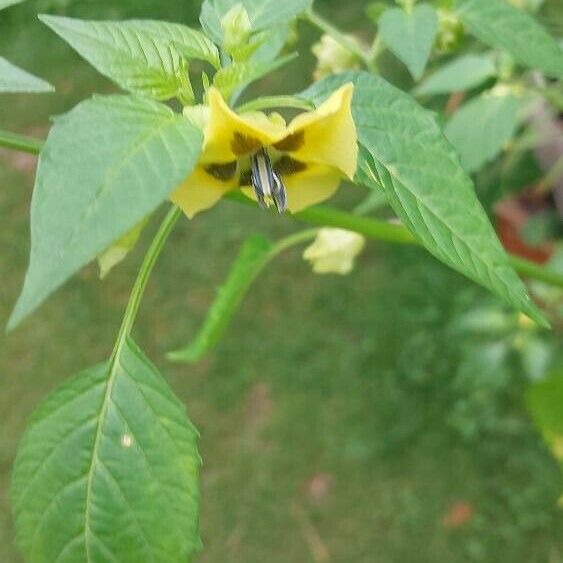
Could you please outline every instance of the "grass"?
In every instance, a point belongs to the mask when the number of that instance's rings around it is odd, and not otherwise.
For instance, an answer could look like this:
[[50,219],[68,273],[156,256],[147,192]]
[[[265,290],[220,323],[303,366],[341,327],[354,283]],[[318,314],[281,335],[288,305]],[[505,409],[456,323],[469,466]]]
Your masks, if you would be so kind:
[[[274,238],[297,228],[291,221],[226,202],[190,223],[181,220],[154,273],[135,331],[137,341],[162,370],[202,434],[202,537],[205,547],[197,562],[418,562],[556,563],[563,560],[563,518],[555,506],[563,485],[559,471],[530,422],[522,404],[525,380],[511,362],[490,373],[479,362],[479,353],[451,335],[450,326],[460,310],[472,309],[488,301],[487,294],[442,266],[420,250],[370,244],[354,272],[346,278],[314,276],[295,250],[281,256],[260,278],[216,351],[194,367],[167,364],[163,354],[187,342],[194,334],[239,245],[249,233],[261,232]],[[110,352],[131,285],[150,236],[148,231],[133,255],[102,284],[93,265],[85,269],[54,296],[21,329],[0,338],[0,562],[19,563],[8,499],[9,475],[27,416],[57,384],[81,369],[105,359]],[[28,208],[31,195],[34,160],[30,157],[0,152],[0,323],[4,324],[19,292],[26,266],[28,247]],[[45,132],[47,115],[65,110],[92,90],[107,91],[109,87],[48,35],[37,35],[34,43],[48,40],[50,65],[44,74],[64,90],[60,96],[8,98],[0,107],[1,126],[24,132]],[[352,190],[337,200],[348,207],[359,195]],[[0,46],[18,44],[15,36],[0,42]],[[27,68],[37,71],[35,59],[29,56]],[[275,90],[281,79],[268,85]]]

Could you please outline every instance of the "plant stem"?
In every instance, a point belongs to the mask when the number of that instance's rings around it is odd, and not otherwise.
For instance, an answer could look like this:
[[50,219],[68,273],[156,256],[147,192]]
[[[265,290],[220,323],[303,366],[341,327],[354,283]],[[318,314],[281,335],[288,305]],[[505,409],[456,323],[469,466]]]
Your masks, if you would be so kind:
[[314,105],[311,103],[293,96],[270,96],[268,97],[261,97],[246,103],[237,108],[237,112],[243,112],[260,110],[272,108],[290,108],[306,110],[310,110],[314,109]]
[[378,59],[384,47],[379,33],[378,33],[373,42],[369,56],[368,70],[375,74],[379,73],[378,63]]
[[[328,207],[322,206],[314,206],[295,214],[293,218],[321,226],[327,226],[345,229],[356,232],[370,238],[398,244],[421,245],[404,225],[390,223],[376,219],[358,216]],[[518,273],[524,276],[544,282],[550,285],[563,288],[563,275],[550,269],[516,256],[509,254],[509,261]],[[242,194],[234,192],[227,196],[230,200],[254,206],[254,202]]]
[[38,154],[44,144],[43,140],[0,130],[0,146],[11,149],[32,154]]
[[523,276],[538,280],[557,287],[563,288],[563,275],[553,270],[514,255],[509,255],[509,262],[517,272]]
[[[255,256],[244,265],[245,274],[243,280],[239,282],[239,273],[240,261],[245,251],[245,246],[243,246],[237,258],[225,283],[218,292],[217,297],[209,309],[203,324],[194,339],[186,347],[167,353],[167,359],[174,362],[191,363],[198,361],[213,349],[223,334],[227,329],[230,322],[252,285],[268,265],[282,252],[313,239],[317,235],[318,229],[307,229],[288,236],[270,245],[268,249]],[[236,278],[236,288],[233,289],[232,284]]]
[[[393,243],[418,245],[419,243],[406,227],[400,224],[393,224],[375,219],[357,216],[328,207],[320,206],[314,206],[294,215],[293,217],[316,225],[337,227],[353,231],[370,238]],[[509,255],[510,264],[522,275],[542,281],[550,285],[563,288],[563,275],[550,269],[513,255]],[[0,146],[35,154],[39,153],[43,144],[43,140],[15,135],[21,141],[16,145],[12,142],[13,134],[0,130]],[[250,205],[255,205],[252,201],[242,194],[237,192],[233,192],[226,197],[231,200]],[[178,217],[180,213],[176,210]]]
[[371,65],[371,56],[363,50],[356,42],[352,40],[312,9],[310,9],[305,12],[305,18],[313,25],[331,37],[344,48],[354,54],[368,67]]
[[309,241],[315,238],[319,230],[320,229],[307,229],[288,236],[276,242],[268,254],[268,262],[275,257],[284,251],[292,247]]
[[326,226],[340,228],[356,232],[367,237],[393,243],[404,244],[419,244],[414,236],[401,224],[395,224],[384,221],[354,215],[335,209],[323,206],[315,206],[306,209],[294,215],[294,218],[310,223],[322,226]]
[[126,339],[130,334],[139,309],[140,304],[150,276],[157,260],[176,222],[182,213],[178,207],[173,206],[169,211],[160,226],[144,258],[132,289],[112,355],[112,360],[116,357]]

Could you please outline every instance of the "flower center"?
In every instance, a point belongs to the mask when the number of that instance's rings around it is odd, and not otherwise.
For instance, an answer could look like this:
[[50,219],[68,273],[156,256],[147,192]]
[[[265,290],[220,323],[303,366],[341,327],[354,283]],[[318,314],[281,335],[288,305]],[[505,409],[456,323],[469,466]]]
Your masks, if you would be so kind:
[[279,213],[284,212],[287,206],[287,197],[285,185],[277,171],[273,168],[270,158],[265,148],[261,148],[251,156],[251,181],[258,203],[264,208],[268,208],[272,201]]

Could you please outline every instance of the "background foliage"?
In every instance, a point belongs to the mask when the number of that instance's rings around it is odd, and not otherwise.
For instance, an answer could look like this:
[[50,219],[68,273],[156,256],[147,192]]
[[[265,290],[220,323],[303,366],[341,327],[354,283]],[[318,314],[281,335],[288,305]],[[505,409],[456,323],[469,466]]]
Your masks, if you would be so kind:
[[[160,363],[201,432],[200,450],[206,462],[202,489],[203,561],[374,561],[448,561],[562,561],[563,518],[555,505],[563,487],[560,473],[524,408],[524,392],[532,369],[546,370],[535,348],[557,350],[557,335],[537,337],[534,331],[518,325],[516,315],[493,306],[488,295],[417,250],[372,245],[352,277],[342,279],[313,277],[295,252],[283,256],[254,288],[217,351],[202,363],[188,369]],[[94,266],[87,268],[18,332],[0,340],[0,370],[3,392],[0,398],[1,512],[0,561],[18,562],[7,498],[9,471],[26,418],[56,383],[107,355],[141,255],[139,250],[101,286]],[[256,230],[277,236],[290,229],[290,221],[275,223],[230,203],[175,232],[154,276],[139,320],[138,337],[150,358],[184,343],[196,330],[220,280],[226,276],[235,247]],[[58,95],[46,98],[4,97],[0,109],[0,122],[13,129],[43,136],[47,128],[47,116],[65,111],[92,91],[111,93],[114,88],[39,24],[28,19],[37,11],[96,18],[149,17],[196,23],[199,10],[197,3],[157,2],[44,1],[23,5],[0,16],[0,51],[12,60],[57,85]],[[0,157],[1,272],[0,321],[5,322],[16,298],[27,260],[28,214],[35,159],[1,152]],[[317,35],[303,25],[302,58],[260,86],[267,92],[303,89],[314,66],[306,47]],[[322,2],[319,8],[351,30],[362,30],[364,2]],[[501,328],[486,338],[470,329],[474,311],[501,317]],[[384,57],[396,84],[408,86],[410,78],[391,55]],[[350,206],[361,196],[353,190],[339,197]]]

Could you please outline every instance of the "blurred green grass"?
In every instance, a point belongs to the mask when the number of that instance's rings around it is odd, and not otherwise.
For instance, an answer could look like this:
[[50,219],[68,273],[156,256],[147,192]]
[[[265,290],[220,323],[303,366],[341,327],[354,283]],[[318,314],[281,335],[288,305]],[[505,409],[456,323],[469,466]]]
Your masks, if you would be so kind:
[[[296,228],[295,222],[226,202],[190,223],[181,221],[155,271],[135,331],[138,342],[161,369],[184,402],[202,435],[202,536],[205,547],[197,561],[254,563],[291,561],[460,563],[467,561],[533,563],[563,561],[563,519],[555,504],[563,488],[560,472],[530,422],[523,406],[524,378],[514,370],[460,389],[457,374],[465,344],[453,338],[448,327],[459,311],[489,302],[487,295],[418,250],[370,244],[353,275],[343,278],[314,276],[295,250],[279,258],[256,284],[217,350],[197,366],[174,366],[163,361],[164,352],[183,344],[195,333],[239,245],[249,233],[261,232],[275,238]],[[67,377],[108,356],[138,265],[156,219],[131,257],[102,284],[93,265],[82,271],[18,330],[0,339],[0,562],[19,562],[8,500],[9,474],[26,419],[50,390]],[[111,92],[113,87],[35,21],[22,23],[25,17],[50,5],[38,0],[0,15],[0,53],[56,83],[58,94],[40,97],[3,97],[0,103],[0,124],[15,131],[45,135],[49,115],[63,112],[91,92]],[[0,323],[5,324],[25,273],[28,249],[28,212],[35,162],[33,157],[0,151]],[[197,3],[185,3],[179,13],[174,1],[138,3],[50,2],[68,13],[85,17],[146,16],[195,21]],[[260,86],[270,92],[297,91],[307,82],[313,61],[307,56]],[[363,2],[322,2],[321,8],[350,29],[361,20]],[[469,408],[462,423],[478,429],[469,440],[452,421],[452,415]],[[358,190],[350,190],[337,198],[346,207],[359,198]],[[316,35],[303,26],[306,42]],[[475,382],[484,377],[475,362]],[[479,408],[466,407],[473,398]]]

